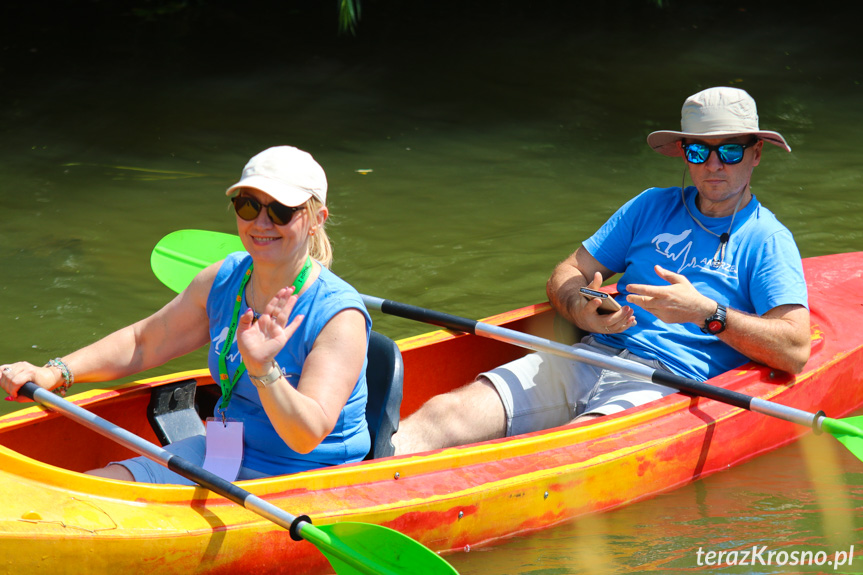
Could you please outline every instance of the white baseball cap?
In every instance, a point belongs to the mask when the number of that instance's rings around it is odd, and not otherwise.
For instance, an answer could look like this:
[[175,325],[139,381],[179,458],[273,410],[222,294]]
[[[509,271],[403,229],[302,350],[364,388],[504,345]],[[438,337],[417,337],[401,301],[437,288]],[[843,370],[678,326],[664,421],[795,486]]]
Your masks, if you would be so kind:
[[755,100],[744,90],[727,87],[714,87],[702,91],[687,98],[683,105],[681,113],[681,131],[657,131],[648,135],[647,142],[654,150],[664,155],[673,157],[683,155],[675,143],[686,138],[727,138],[744,135],[751,135],[780,147],[790,152],[791,148],[780,133],[772,131],[760,130]]
[[292,207],[301,205],[313,197],[325,205],[328,185],[324,170],[308,153],[291,146],[279,146],[269,148],[252,157],[243,169],[240,181],[228,188],[225,195],[231,196],[243,188],[254,188],[264,192],[283,205]]

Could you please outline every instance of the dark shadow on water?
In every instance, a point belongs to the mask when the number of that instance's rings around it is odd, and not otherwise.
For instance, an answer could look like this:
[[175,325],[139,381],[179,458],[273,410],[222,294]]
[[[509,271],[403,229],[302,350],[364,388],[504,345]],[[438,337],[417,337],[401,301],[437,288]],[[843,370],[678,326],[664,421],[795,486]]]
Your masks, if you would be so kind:
[[[695,87],[746,80],[762,100],[777,75],[819,68],[818,90],[862,80],[859,62],[853,70],[843,58],[808,60],[800,43],[817,43],[819,54],[858,54],[856,34],[846,5],[747,0],[728,5],[667,1],[659,9],[652,0],[616,2],[438,0],[424,3],[390,0],[365,0],[358,36],[337,36],[336,1],[235,2],[226,0],[109,2],[92,0],[88,2],[37,3],[7,2],[0,10],[0,122],[57,133],[60,141],[73,135],[90,146],[147,153],[125,134],[140,134],[145,140],[170,139],[166,132],[153,133],[153,126],[183,126],[199,132],[244,133],[249,102],[255,102],[260,116],[292,110],[292,132],[314,131],[326,117],[340,116],[336,138],[321,136],[336,149],[342,140],[360,143],[369,129],[363,115],[374,117],[394,108],[408,130],[418,123],[447,135],[467,123],[479,130],[501,124],[501,117],[514,124],[552,118],[593,131],[597,139],[626,130],[635,142],[655,126],[647,122],[675,122],[676,104],[660,119],[642,103],[647,98],[677,103]],[[745,59],[725,44],[748,46]],[[620,137],[597,144],[620,147]],[[104,141],[109,131],[117,141]]]
[[520,1],[438,0],[431,2],[409,2],[402,0],[365,0],[357,37],[337,35],[336,1],[290,0],[264,2],[147,0],[112,2],[91,0],[79,2],[6,2],[0,10],[2,75],[38,70],[72,73],[104,65],[121,69],[181,75],[195,75],[306,61],[317,56],[339,56],[347,60],[384,59],[421,66],[441,56],[440,65],[459,65],[465,50],[504,49],[517,42],[545,42],[551,37],[565,36],[593,41],[586,55],[619,51],[621,37],[630,38],[630,49],[650,52],[654,46],[677,43],[680,51],[713,49],[698,41],[712,30],[723,30],[730,38],[742,28],[760,27],[766,32],[795,23],[810,29],[832,30],[834,42],[857,43],[851,31],[854,19],[847,16],[854,3],[826,2],[821,3],[744,0],[730,4],[665,1],[660,9],[653,0],[574,2],[567,0],[535,2]]

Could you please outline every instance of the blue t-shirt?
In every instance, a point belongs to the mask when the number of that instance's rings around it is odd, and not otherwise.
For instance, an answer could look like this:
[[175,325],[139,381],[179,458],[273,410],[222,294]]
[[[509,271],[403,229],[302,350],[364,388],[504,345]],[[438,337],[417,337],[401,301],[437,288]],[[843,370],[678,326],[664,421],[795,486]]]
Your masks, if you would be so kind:
[[[257,391],[246,371],[238,381],[225,414],[227,418],[244,421],[244,466],[269,475],[288,474],[321,467],[362,460],[369,451],[370,439],[365,415],[367,392],[365,363],[361,374],[332,432],[310,453],[302,454],[290,449],[277,433],[263,408]],[[305,316],[299,327],[276,357],[284,375],[291,385],[297,387],[304,362],[323,327],[338,313],[346,309],[359,309],[365,317],[367,342],[371,328],[371,320],[359,294],[354,288],[327,269],[322,267],[319,277],[300,295],[288,321],[299,315]],[[215,381],[219,381],[218,359],[233,316],[234,304],[242,278],[253,261],[246,252],[238,252],[228,256],[220,268],[208,297],[207,306],[211,342],[208,354],[208,367]],[[226,357],[228,376],[232,378],[241,360],[235,338]],[[248,308],[244,296],[240,311],[241,316]],[[218,418],[219,403],[215,411]]]
[[655,265],[685,276],[700,293],[728,307],[758,316],[780,305],[796,304],[808,307],[808,296],[799,252],[792,235],[754,196],[735,216],[723,262],[718,268],[711,265],[721,239],[705,231],[691,217],[697,217],[705,227],[719,235],[728,231],[732,216],[713,218],[700,213],[695,205],[696,189],[689,186],[684,192],[691,216],[682,202],[680,188],[650,188],[625,204],[583,245],[604,267],[622,274],[618,281],[618,302],[634,309],[637,325],[619,334],[594,334],[599,343],[629,350],[642,357],[658,359],[677,374],[702,381],[748,362],[747,358],[714,336],[702,333],[699,326],[692,323],[668,324],[638,306],[625,301],[628,284],[667,285],[653,270]]

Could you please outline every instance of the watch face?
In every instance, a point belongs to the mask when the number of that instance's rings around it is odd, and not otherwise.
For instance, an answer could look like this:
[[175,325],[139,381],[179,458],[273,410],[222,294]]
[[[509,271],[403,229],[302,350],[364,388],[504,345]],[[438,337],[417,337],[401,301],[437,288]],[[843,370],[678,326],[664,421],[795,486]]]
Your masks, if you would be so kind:
[[707,327],[710,332],[713,333],[720,332],[718,331],[722,330],[723,324],[718,320],[714,320],[710,321]]

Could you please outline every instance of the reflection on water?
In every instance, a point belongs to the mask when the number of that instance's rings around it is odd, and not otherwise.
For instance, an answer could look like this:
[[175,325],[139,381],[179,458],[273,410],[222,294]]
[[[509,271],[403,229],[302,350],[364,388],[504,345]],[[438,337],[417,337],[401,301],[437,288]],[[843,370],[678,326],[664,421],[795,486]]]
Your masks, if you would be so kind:
[[[225,31],[204,26],[160,36],[156,27],[130,26],[121,18],[83,34],[62,25],[62,16],[22,22],[19,33],[4,40],[0,70],[0,246],[0,357],[40,363],[149,314],[172,296],[149,272],[149,251],[162,236],[182,227],[234,232],[234,220],[223,193],[251,155],[270,145],[288,143],[308,150],[323,164],[329,178],[337,272],[365,293],[477,318],[543,300],[547,273],[625,201],[646,187],[679,185],[682,165],[648,150],[644,138],[651,130],[677,127],[684,97],[712,84],[747,88],[757,98],[763,127],[783,132],[795,152],[767,149],[755,176],[754,192],[794,232],[804,256],[862,249],[859,150],[863,116],[860,52],[847,10],[812,4],[804,10],[778,2],[744,2],[729,6],[671,6],[660,12],[635,0],[613,5],[497,3],[494,8],[444,2],[420,9],[369,2],[359,40],[333,40],[319,19],[306,30],[285,8],[251,34],[236,25]],[[733,548],[757,544],[835,550],[855,531],[860,462],[844,457],[833,476],[820,478],[806,462],[811,451],[797,445],[655,499],[452,558],[463,573],[542,573],[673,572],[697,569],[694,552],[698,547]],[[395,338],[427,331],[422,325],[376,315],[375,328]],[[204,365],[200,352],[153,372],[162,373]],[[285,29],[267,35],[267,24]]]
[[[598,573],[683,573],[710,569],[709,573],[815,573],[820,572],[859,573],[862,557],[847,557],[852,544],[859,555],[861,543],[857,534],[863,523],[860,518],[863,474],[860,462],[828,437],[809,436],[795,444],[735,468],[651,499],[609,513],[585,517],[560,527],[513,539],[490,549],[475,549],[447,557],[462,575],[497,573],[576,575]],[[791,557],[822,553],[832,562],[838,553],[846,553],[846,564],[834,571],[832,566],[795,567],[777,564],[783,550]],[[706,552],[737,552],[737,563],[743,562],[743,551],[759,550],[766,563],[770,550],[775,553],[772,564],[730,564],[707,566]]]

